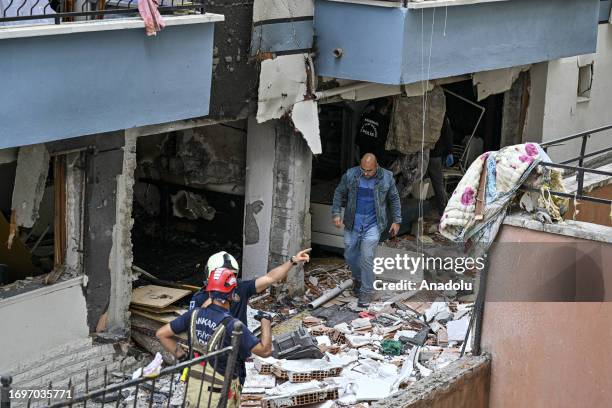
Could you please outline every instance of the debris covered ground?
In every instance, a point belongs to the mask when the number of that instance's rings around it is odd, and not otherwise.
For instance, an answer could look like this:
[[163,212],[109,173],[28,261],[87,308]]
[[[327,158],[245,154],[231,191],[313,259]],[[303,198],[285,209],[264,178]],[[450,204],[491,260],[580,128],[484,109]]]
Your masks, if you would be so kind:
[[[339,265],[330,265],[330,258],[323,260],[314,260],[306,272],[306,294],[302,300],[283,298],[277,301],[269,295],[258,299],[250,305],[254,308],[280,312],[279,320],[285,318],[272,329],[276,339],[303,326],[313,339],[321,352],[321,358],[292,360],[272,358],[263,359],[255,357],[248,367],[248,374],[242,397],[242,406],[278,407],[303,405],[316,402],[333,401],[327,405],[365,406],[370,402],[382,399],[458,359],[467,333],[474,302],[445,298],[443,293],[405,293],[383,296],[364,310],[357,308],[357,300],[348,290],[314,310],[308,310],[307,303],[351,277],[340,257],[334,259]],[[469,340],[465,351],[470,352]]]
[[[362,407],[374,401],[382,399],[446,366],[460,357],[466,338],[473,308],[473,296],[455,292],[405,292],[381,295],[365,310],[357,308],[357,300],[348,289],[312,311],[308,307],[309,303],[350,278],[350,273],[341,257],[333,256],[314,258],[305,271],[306,290],[303,297],[290,296],[282,285],[276,286],[251,300],[249,313],[250,317],[258,310],[273,312],[274,357],[263,359],[256,357],[247,363],[247,378],[243,389],[241,406],[269,408],[327,402],[327,407],[336,405]],[[163,351],[154,336],[155,329],[186,311],[191,292],[196,289],[187,285],[172,288],[161,285],[151,285],[135,289],[132,306],[132,336],[134,341],[152,353]],[[258,322],[249,318],[249,328],[257,334]],[[150,301],[138,301],[146,291],[153,293]],[[158,391],[154,402],[168,401]],[[168,385],[161,381],[156,384],[156,388]],[[464,352],[471,352],[468,340]],[[165,354],[166,364],[170,363],[171,357]]]

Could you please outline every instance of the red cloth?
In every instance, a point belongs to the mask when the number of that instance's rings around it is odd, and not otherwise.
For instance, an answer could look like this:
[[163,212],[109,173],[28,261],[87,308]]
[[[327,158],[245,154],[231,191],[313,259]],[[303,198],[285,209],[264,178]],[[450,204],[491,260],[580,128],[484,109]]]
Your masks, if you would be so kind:
[[154,36],[158,32],[165,27],[165,23],[161,15],[158,10],[158,4],[156,0],[138,0],[138,8],[140,15],[143,20],[145,24],[145,29],[147,36]]

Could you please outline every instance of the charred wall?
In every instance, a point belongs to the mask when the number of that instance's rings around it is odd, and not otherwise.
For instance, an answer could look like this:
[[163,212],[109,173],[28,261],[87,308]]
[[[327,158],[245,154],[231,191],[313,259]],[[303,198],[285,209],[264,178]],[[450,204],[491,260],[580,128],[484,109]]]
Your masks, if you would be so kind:
[[113,228],[116,222],[116,207],[117,177],[122,173],[123,161],[124,132],[114,132],[114,133],[77,138],[48,144],[49,153],[85,149],[85,169],[86,179],[84,203],[83,263],[85,273],[88,279],[85,290],[87,309],[87,323],[91,331],[95,330],[99,320],[109,306],[111,285],[111,275],[109,262],[113,241]]
[[216,1],[208,2],[207,11],[225,15],[225,22],[215,24],[212,86],[209,118],[217,120],[243,119],[256,110],[258,78],[257,64],[248,61],[252,24],[253,0],[235,0],[226,2]]

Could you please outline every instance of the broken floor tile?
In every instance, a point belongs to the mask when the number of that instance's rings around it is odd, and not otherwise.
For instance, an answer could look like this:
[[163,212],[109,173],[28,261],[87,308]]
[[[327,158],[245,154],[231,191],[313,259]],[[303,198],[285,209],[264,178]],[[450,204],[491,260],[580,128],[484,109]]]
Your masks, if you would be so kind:
[[463,319],[448,322],[447,326],[448,336],[448,341],[464,341],[466,336],[469,324],[470,319],[469,315],[462,318]]
[[371,328],[372,326],[370,319],[366,318],[359,318],[352,321],[351,322],[351,327],[355,330],[359,330]]
[[276,379],[273,375],[259,374],[254,375],[250,374],[247,377],[243,386],[245,388],[272,388],[276,386]]
[[440,312],[448,310],[448,307],[446,302],[438,300],[436,300],[425,312],[425,317],[427,322],[429,322],[433,320],[435,316],[437,316]]

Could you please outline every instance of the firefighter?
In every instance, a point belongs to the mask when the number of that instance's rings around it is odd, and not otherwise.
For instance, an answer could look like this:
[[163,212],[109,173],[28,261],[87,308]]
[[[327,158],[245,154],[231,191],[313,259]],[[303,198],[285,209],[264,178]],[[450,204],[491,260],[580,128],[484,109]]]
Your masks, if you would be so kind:
[[[299,252],[288,261],[269,271],[266,275],[250,280],[238,280],[236,291],[237,299],[231,304],[230,313],[241,321],[246,325],[247,323],[247,307],[249,299],[253,296],[264,291],[273,284],[284,280],[293,266],[310,261],[309,253],[312,249],[308,248]],[[205,270],[205,285],[209,273],[216,268],[224,267],[233,270],[238,277],[240,271],[238,263],[232,255],[224,251],[221,251],[211,256],[208,260]],[[208,294],[206,290],[201,290],[194,294],[190,302],[189,309],[197,308],[205,304],[208,298]]]
[[[176,335],[187,332],[191,349],[206,352],[217,349],[213,339],[220,338],[221,328],[225,328],[221,348],[231,345],[231,334],[235,324],[240,321],[230,314],[230,308],[235,299],[238,282],[233,270],[226,268],[217,268],[210,271],[206,291],[211,301],[201,307],[193,309],[160,328],[156,334],[163,346],[179,360],[188,357],[188,353],[183,350],[173,338]],[[261,339],[255,337],[244,324],[239,347],[236,365],[234,370],[229,389],[227,407],[238,407],[240,403],[240,394],[246,375],[245,361],[253,354],[262,357],[270,357],[272,350],[271,319],[269,315],[262,313],[257,317],[261,324]],[[212,359],[209,364],[193,366],[190,371],[190,382],[187,393],[188,407],[196,407],[199,399],[201,406],[207,406],[210,394],[212,393],[211,407],[216,407],[220,400],[223,377],[229,356],[227,353],[217,357],[216,368],[216,383],[211,385],[216,363]],[[202,388],[200,381],[204,381]]]

